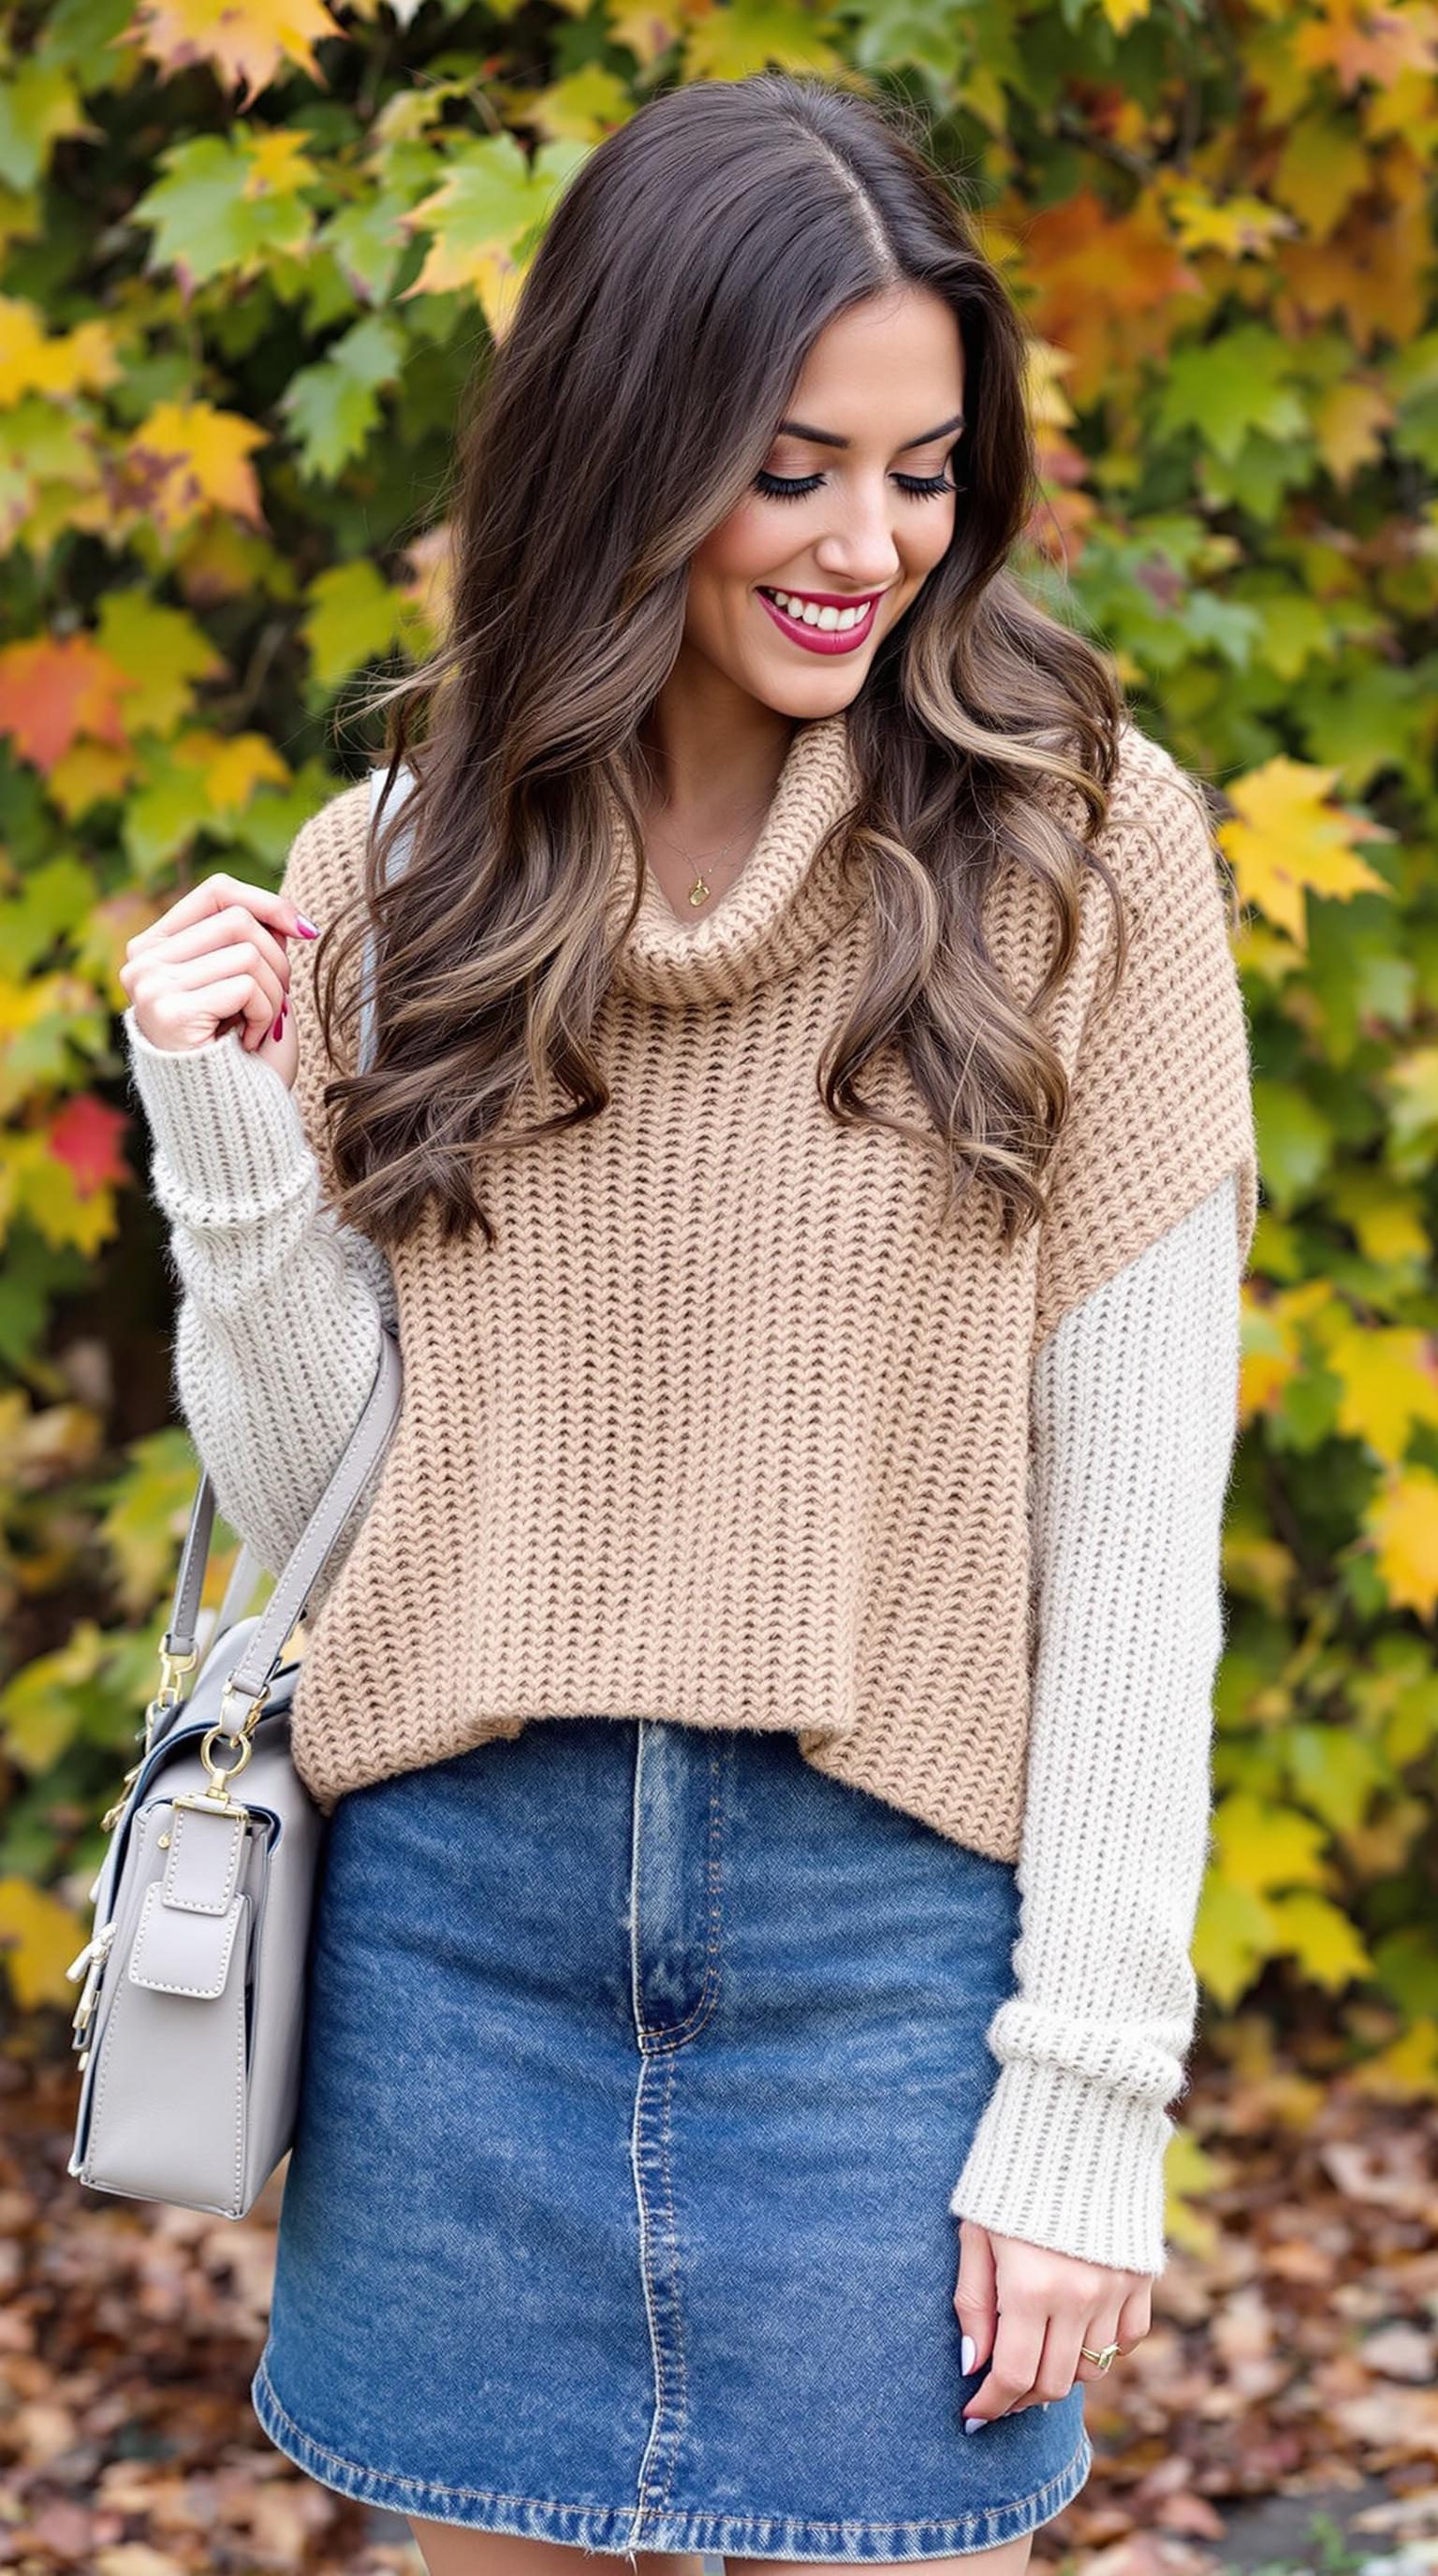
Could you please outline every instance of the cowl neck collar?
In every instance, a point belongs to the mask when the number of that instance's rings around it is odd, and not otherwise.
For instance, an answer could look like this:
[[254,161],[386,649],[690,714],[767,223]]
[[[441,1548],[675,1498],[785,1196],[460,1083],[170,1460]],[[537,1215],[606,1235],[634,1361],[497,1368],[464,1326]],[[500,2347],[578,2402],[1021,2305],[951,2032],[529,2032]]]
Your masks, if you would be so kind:
[[[614,987],[651,1002],[673,1004],[732,1000],[801,963],[853,916],[864,896],[840,854],[816,855],[824,834],[856,801],[859,784],[844,711],[797,725],[757,841],[733,883],[709,913],[689,924],[679,918],[646,865],[640,910],[615,960]],[[608,917],[612,935],[618,937],[635,879],[633,842],[616,802],[610,800],[616,861]]]

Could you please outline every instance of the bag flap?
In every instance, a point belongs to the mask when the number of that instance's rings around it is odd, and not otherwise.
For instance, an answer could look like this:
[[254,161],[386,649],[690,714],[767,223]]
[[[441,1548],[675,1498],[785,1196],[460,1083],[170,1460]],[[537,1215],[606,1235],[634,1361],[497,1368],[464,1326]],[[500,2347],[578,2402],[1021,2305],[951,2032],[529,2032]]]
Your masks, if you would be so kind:
[[222,1996],[237,1947],[244,1950],[239,1937],[249,1911],[249,1897],[244,1891],[235,1895],[224,1915],[166,1905],[163,1882],[157,1878],[148,1885],[127,1971],[131,1982],[154,1990],[213,2000]]

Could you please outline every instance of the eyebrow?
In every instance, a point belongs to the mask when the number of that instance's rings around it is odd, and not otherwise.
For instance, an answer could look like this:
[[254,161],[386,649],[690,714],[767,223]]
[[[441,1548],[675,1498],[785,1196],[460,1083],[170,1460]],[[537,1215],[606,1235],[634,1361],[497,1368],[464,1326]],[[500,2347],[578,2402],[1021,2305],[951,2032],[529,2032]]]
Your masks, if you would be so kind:
[[[790,418],[778,422],[776,434],[787,434],[799,439],[845,449],[852,443],[845,437]],[[897,452],[903,453],[965,426],[964,415],[959,413],[903,445]]]

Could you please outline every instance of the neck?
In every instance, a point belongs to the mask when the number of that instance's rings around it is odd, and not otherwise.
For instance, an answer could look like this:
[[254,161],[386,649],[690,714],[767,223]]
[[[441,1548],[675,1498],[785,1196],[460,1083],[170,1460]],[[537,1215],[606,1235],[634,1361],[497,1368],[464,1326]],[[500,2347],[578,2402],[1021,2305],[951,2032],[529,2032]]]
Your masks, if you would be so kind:
[[646,830],[652,823],[667,845],[700,849],[726,840],[749,819],[762,816],[773,795],[796,730],[796,719],[772,708],[732,684],[710,666],[698,671],[680,662],[650,708],[637,737],[642,766],[637,792]]
[[[685,923],[638,861],[642,887],[639,908],[614,970],[619,988],[651,1001],[675,1004],[730,1000],[797,964],[832,937],[861,901],[862,891],[833,853],[814,865],[824,834],[851,809],[857,787],[843,711],[824,719],[796,722],[769,809],[744,867],[711,907]],[[611,812],[616,862],[609,894],[616,928],[627,910],[636,884],[636,855],[616,805]]]

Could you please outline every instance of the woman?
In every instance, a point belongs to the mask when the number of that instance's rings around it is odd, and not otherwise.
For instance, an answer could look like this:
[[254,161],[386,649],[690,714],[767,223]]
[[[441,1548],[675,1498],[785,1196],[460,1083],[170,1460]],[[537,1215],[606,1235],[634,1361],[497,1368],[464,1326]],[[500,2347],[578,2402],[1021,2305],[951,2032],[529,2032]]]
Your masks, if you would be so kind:
[[[227,1515],[271,1568],[285,1561],[369,1393],[383,1329],[399,1331],[406,1397],[395,1439],[315,1593],[293,1715],[295,1761],[332,1822],[315,1928],[301,2125],[285,2180],[272,2325],[252,2395],[273,2441],[326,2484],[407,2512],[433,2576],[537,2576],[556,2544],[675,2562],[983,2560],[1011,2576],[1089,2472],[1082,2389],[1143,2338],[1164,2256],[1162,2161],[1196,2006],[1189,1944],[1205,1857],[1221,1516],[1234,1429],[1238,1293],[1257,1203],[1245,1021],[1205,813],[1166,754],[1124,721],[1108,663],[1025,599],[1006,568],[1034,494],[1018,320],[941,180],[888,117],[855,95],[769,73],[657,99],[592,154],[558,204],[463,445],[450,639],[431,668],[400,683],[377,831],[364,784],[336,795],[299,835],[279,893],[211,875],[129,947],[127,1035],[181,1282],[176,1388]],[[373,1062],[356,1051],[369,921],[377,927]]]

